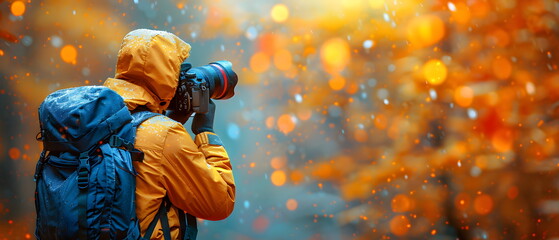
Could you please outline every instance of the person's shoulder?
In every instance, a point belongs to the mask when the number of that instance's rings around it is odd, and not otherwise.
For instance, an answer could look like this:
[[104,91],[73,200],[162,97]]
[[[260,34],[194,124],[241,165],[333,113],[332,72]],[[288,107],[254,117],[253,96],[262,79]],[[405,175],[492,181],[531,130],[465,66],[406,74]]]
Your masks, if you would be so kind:
[[170,136],[174,136],[180,133],[179,135],[186,135],[187,133],[183,126],[178,122],[173,120],[166,116],[162,115],[157,115],[146,120],[138,126],[136,138],[136,144],[142,149],[146,149],[161,150],[164,146],[166,141]]
[[167,131],[174,128],[181,127],[180,123],[162,114],[161,114],[154,116],[146,120],[141,124],[140,124],[139,128],[154,128],[151,130],[155,130],[158,129],[163,131]]

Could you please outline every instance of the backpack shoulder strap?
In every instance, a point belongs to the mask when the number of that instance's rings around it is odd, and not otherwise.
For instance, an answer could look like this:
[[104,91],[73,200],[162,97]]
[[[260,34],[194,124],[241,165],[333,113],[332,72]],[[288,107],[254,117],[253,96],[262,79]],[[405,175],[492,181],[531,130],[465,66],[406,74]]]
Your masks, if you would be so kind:
[[157,113],[148,111],[138,111],[132,113],[132,120],[131,122],[133,127],[136,128],[142,123],[147,120],[151,118],[162,114]]

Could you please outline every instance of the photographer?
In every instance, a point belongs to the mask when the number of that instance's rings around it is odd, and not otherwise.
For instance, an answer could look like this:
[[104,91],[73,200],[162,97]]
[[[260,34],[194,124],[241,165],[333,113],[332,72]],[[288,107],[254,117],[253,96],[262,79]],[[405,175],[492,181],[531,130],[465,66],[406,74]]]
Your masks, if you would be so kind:
[[[146,233],[153,220],[157,217],[161,207],[165,211],[169,224],[171,239],[182,239],[183,230],[179,230],[180,226],[185,226],[180,217],[185,212],[200,218],[210,220],[221,220],[230,215],[233,209],[235,200],[235,185],[229,158],[219,138],[213,131],[213,120],[215,112],[215,104],[209,99],[207,113],[196,113],[191,128],[195,136],[194,141],[183,126],[191,113],[175,113],[171,118],[164,115],[158,115],[147,120],[138,127],[135,146],[144,153],[144,162],[133,162],[137,172],[136,183],[136,212],[139,219],[142,237]],[[164,113],[175,94],[179,81],[181,64],[189,55],[191,46],[173,34],[162,31],[141,29],[130,32],[125,36],[118,54],[115,78],[108,78],[103,84],[122,96],[129,110],[133,112],[146,111]],[[166,221],[159,220],[150,239],[163,239]],[[170,207],[165,207],[165,202],[169,202]]]

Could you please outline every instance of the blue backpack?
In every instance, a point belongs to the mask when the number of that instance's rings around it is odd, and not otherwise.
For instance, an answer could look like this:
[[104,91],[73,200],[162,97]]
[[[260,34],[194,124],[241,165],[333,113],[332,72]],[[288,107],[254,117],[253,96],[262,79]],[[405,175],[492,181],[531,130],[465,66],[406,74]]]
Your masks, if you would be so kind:
[[36,239],[141,239],[139,225],[135,210],[135,171],[131,161],[141,161],[144,153],[134,148],[136,129],[142,122],[158,114],[146,111],[131,114],[120,95],[108,88],[99,86],[86,86],[59,90],[49,95],[39,107],[39,116],[41,131],[37,138],[43,142],[43,150],[36,167],[35,176],[36,185],[35,200],[37,217],[36,222]]

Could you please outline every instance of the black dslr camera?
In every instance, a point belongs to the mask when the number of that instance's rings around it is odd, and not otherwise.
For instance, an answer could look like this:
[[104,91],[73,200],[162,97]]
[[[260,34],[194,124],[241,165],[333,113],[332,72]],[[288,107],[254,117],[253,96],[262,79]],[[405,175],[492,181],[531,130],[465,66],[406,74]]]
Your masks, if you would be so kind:
[[173,97],[167,109],[187,114],[192,112],[199,113],[204,113],[208,112],[208,107],[210,98],[215,99],[228,99],[234,96],[234,89],[238,81],[238,77],[232,69],[232,64],[228,61],[217,61],[206,65],[192,68],[191,64],[187,62],[182,63],[179,77],[179,81],[174,98]]

